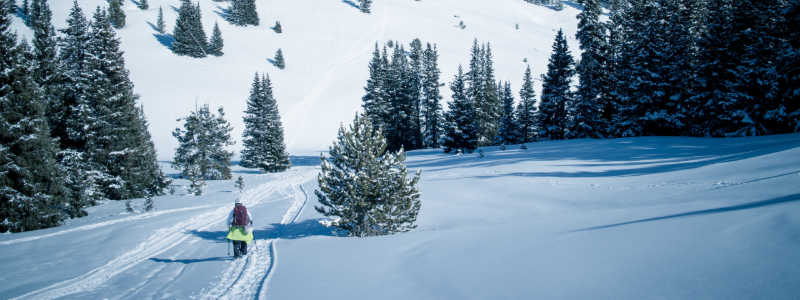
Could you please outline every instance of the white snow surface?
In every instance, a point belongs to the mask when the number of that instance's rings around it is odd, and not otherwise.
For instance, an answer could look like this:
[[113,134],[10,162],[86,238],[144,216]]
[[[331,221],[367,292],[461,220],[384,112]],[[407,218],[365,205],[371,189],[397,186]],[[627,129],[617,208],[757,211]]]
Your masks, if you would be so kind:
[[[415,231],[397,235],[363,238],[341,237],[319,223],[326,219],[315,211],[319,157],[292,156],[295,167],[280,174],[261,174],[256,170],[234,167],[234,178],[245,177],[245,192],[239,195],[233,180],[209,181],[202,196],[185,195],[188,181],[175,179],[176,194],[154,198],[157,212],[126,214],[122,201],[111,201],[89,209],[89,216],[68,221],[63,227],[0,236],[0,299],[798,299],[800,285],[800,134],[724,139],[668,137],[557,141],[526,144],[529,149],[484,147],[485,158],[475,154],[449,155],[435,149],[408,152],[408,169],[423,171],[419,185],[422,204]],[[170,133],[179,123],[174,120],[189,114],[195,102],[223,106],[239,140],[244,125],[241,120],[254,71],[270,73],[284,124],[290,153],[312,156],[331,145],[340,122],[348,124],[359,109],[374,43],[395,39],[406,45],[414,38],[439,45],[442,82],[450,81],[459,64],[467,65],[473,39],[491,42],[498,79],[509,80],[517,91],[528,59],[534,74],[544,73],[556,29],[574,37],[577,9],[569,5],[561,12],[515,0],[375,0],[371,15],[362,14],[346,0],[257,1],[262,26],[234,27],[219,16],[228,3],[200,0],[207,35],[218,20],[225,42],[224,56],[198,59],[173,55],[148,22],[154,24],[161,5],[171,34],[178,0],[150,0],[150,10],[140,11],[132,1],[125,1],[126,27],[118,31],[132,79],[141,98],[161,160],[170,160],[177,143]],[[239,196],[255,217],[255,240],[246,259],[232,260],[226,249],[224,220]],[[72,0],[50,0],[55,28],[63,28]],[[267,62],[279,47],[283,50],[288,68],[279,70]],[[79,0],[88,17],[104,0]],[[30,39],[32,35],[16,17],[13,28]],[[284,31],[278,35],[268,28],[280,20]],[[579,52],[574,38],[568,41],[573,53]],[[141,210],[143,198],[132,201]],[[467,29],[454,27],[463,19]],[[178,176],[167,164],[164,170]]]
[[[219,24],[224,41],[224,55],[220,57],[195,58],[174,55],[168,47],[180,4],[179,0],[149,0],[150,9],[144,11],[137,9],[135,1],[125,0],[123,8],[126,14],[126,27],[116,30],[135,91],[140,96],[160,160],[171,160],[178,143],[170,132],[183,125],[175,119],[187,116],[199,104],[209,103],[214,113],[219,106],[224,107],[226,118],[234,128],[232,136],[238,143],[229,148],[239,154],[244,123],[242,119],[255,72],[270,74],[284,127],[287,149],[294,155],[316,155],[328,149],[341,123],[348,124],[361,108],[368,72],[368,65],[377,41],[381,46],[390,40],[401,42],[409,51],[409,43],[416,37],[424,43],[436,44],[440,53],[441,83],[450,82],[461,64],[467,69],[473,40],[491,43],[497,78],[510,81],[515,92],[519,90],[528,59],[535,77],[545,72],[556,31],[563,27],[573,53],[579,52],[574,35],[577,29],[577,9],[570,6],[559,12],[519,0],[388,0],[374,1],[371,14],[362,13],[347,0],[257,1],[260,26],[238,27],[230,24],[222,17],[229,3],[199,0],[205,32],[210,38],[215,21]],[[73,0],[49,0],[55,28],[64,28]],[[78,0],[79,4],[90,21],[97,6],[107,7],[107,0]],[[160,6],[163,10],[168,36],[159,35],[154,28]],[[16,16],[11,29],[30,40],[32,33]],[[270,63],[278,48],[282,49],[287,67],[282,71]],[[284,33],[277,34],[270,28],[279,20]],[[446,86],[441,88],[446,100],[450,99],[450,89]],[[457,28],[458,21],[465,21],[466,29]]]
[[[409,151],[407,167],[424,172],[419,183],[422,205],[415,231],[389,236],[357,238],[338,236],[319,222],[326,219],[312,208],[319,203],[312,192],[318,188],[315,178],[320,171],[316,157],[293,157],[296,167],[279,174],[261,174],[253,170],[234,168],[234,177],[245,177],[245,193],[238,194],[232,180],[210,182],[203,196],[185,195],[188,181],[177,179],[177,194],[154,198],[157,212],[126,214],[123,201],[112,201],[89,209],[90,215],[60,227],[23,233],[0,235],[0,299],[797,299],[800,285],[800,134],[756,137],[720,139],[680,137],[653,137],[606,140],[578,140],[529,143],[527,152],[511,145],[504,151],[494,147],[483,148],[485,158],[474,153],[457,156],[435,150]],[[226,248],[224,219],[239,196],[255,217],[255,243],[251,244],[249,256],[233,261]],[[141,207],[143,198],[133,202]]]

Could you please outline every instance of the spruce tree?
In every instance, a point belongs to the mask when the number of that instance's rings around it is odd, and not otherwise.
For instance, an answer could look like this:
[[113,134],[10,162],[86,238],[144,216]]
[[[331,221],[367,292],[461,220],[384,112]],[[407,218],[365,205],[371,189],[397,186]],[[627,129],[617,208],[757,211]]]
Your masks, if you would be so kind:
[[578,75],[580,84],[569,113],[571,117],[567,125],[568,131],[567,138],[581,138],[588,137],[599,138],[603,137],[608,124],[601,119],[603,90],[606,75],[604,70],[606,45],[605,29],[599,19],[602,12],[600,5],[600,0],[580,0],[580,4],[584,6],[584,10],[576,17],[580,20],[576,36],[582,50],[580,63],[575,67]]
[[365,13],[369,14],[372,2],[372,0],[358,0],[359,5],[361,13]]
[[385,129],[388,146],[389,151],[396,151],[402,148],[406,150],[412,150],[420,148],[421,144],[421,137],[419,129],[418,107],[419,103],[415,89],[413,74],[408,60],[404,53],[405,53],[403,45],[398,43],[393,52],[391,61],[387,70],[387,80],[385,85],[385,89],[390,111],[390,113],[385,121],[387,125]]
[[233,25],[242,26],[252,25],[257,26],[260,22],[258,14],[257,15],[255,0],[231,0],[231,5],[228,10],[228,19]]
[[71,210],[63,197],[62,174],[58,168],[56,160],[57,144],[51,139],[47,120],[45,114],[47,105],[40,89],[33,77],[32,55],[25,40],[16,46],[17,36],[8,29],[12,21],[6,0],[0,0],[0,49],[0,94],[0,220],[0,232],[19,232],[51,227],[60,225],[66,217],[65,211]]
[[192,195],[199,196],[203,193],[202,189],[206,186],[206,182],[205,182],[201,173],[199,165],[191,165],[188,169],[187,174],[187,178],[190,182],[189,188],[188,188],[187,192]]
[[782,78],[780,96],[783,100],[787,115],[785,125],[785,129],[781,132],[800,132],[800,102],[797,97],[800,97],[800,22],[796,22],[800,19],[800,1],[796,0],[788,1],[783,11],[783,16],[782,21],[775,27],[784,29],[784,39],[783,50],[780,55],[778,69],[779,78]]
[[415,186],[422,172],[418,170],[412,179],[407,179],[408,171],[404,163],[405,155],[402,149],[396,153],[386,152],[387,142],[383,137],[381,129],[374,129],[368,118],[355,116],[354,124],[347,130],[341,125],[338,135],[338,139],[330,149],[328,159],[321,155],[321,164],[322,170],[318,178],[320,190],[314,190],[321,206],[314,206],[317,211],[326,216],[334,216],[340,218],[335,226],[337,231],[344,231],[350,236],[361,237],[383,235],[405,232],[415,228],[414,224],[421,205],[419,191]]
[[568,119],[567,109],[572,101],[572,92],[570,91],[571,79],[574,74],[574,61],[568,49],[567,43],[562,31],[559,29],[553,47],[553,52],[549,60],[548,71],[544,79],[542,90],[542,94],[539,106],[539,116],[538,120],[539,138],[546,140],[561,140],[565,138],[566,130]]
[[277,33],[282,33],[282,29],[281,25],[279,21],[276,21],[275,26],[274,24],[273,30]]
[[514,109],[514,98],[511,89],[510,83],[506,82],[502,91],[503,113],[499,125],[499,130],[494,142],[499,145],[510,145],[520,143],[517,135],[519,131]]
[[165,34],[166,32],[166,25],[163,18],[163,12],[161,7],[159,7],[159,12],[157,21],[156,26],[157,31],[161,34]]
[[78,101],[81,97],[83,89],[86,83],[84,77],[86,53],[89,36],[89,23],[78,4],[75,0],[67,21],[67,28],[58,30],[65,35],[59,40],[59,81],[60,86],[59,93],[60,99],[55,103],[51,103],[50,122],[53,136],[59,139],[61,143],[61,149],[75,148],[77,144],[73,141],[74,137],[67,136],[70,127],[80,126],[80,124],[69,122],[75,119],[75,115],[79,114],[78,107]]
[[134,206],[133,207],[132,202],[130,199],[125,201],[125,207],[126,211],[125,212],[129,214],[135,213]]
[[186,178],[193,176],[203,180],[226,180],[231,178],[230,167],[230,159],[235,153],[224,150],[224,147],[235,144],[230,135],[232,128],[224,117],[223,107],[218,108],[219,117],[210,112],[209,105],[205,103],[202,107],[198,107],[188,116],[177,120],[184,120],[184,130],[177,128],[172,133],[178,140],[179,144],[172,163],[172,168],[181,171],[181,176]]
[[284,56],[283,58],[282,50],[279,48],[276,52],[274,59],[274,65],[280,69],[284,69],[285,67]]
[[475,39],[471,51],[471,59],[468,72],[465,79],[468,84],[466,92],[473,104],[476,113],[475,117],[478,125],[478,146],[487,146],[492,144],[497,133],[502,106],[497,95],[496,87],[494,83],[493,67],[491,49],[488,44],[479,46],[477,39]]
[[[30,26],[29,19],[30,21],[30,4],[29,0],[23,0],[22,6],[23,20],[24,21],[26,26]],[[6,0],[5,3],[8,3],[9,7],[13,6],[15,0]]]
[[173,30],[173,34],[174,40],[172,44],[172,52],[179,55],[186,55],[192,57],[201,58],[207,56],[207,39],[201,23],[201,15],[199,5],[195,7],[189,0],[181,0],[181,6],[176,24]]
[[212,36],[208,44],[208,54],[216,56],[221,56],[224,54],[222,51],[224,45],[220,30],[218,25],[215,21],[215,25],[213,31]]
[[438,67],[438,54],[435,43],[432,49],[429,42],[423,54],[422,96],[423,106],[422,105],[423,123],[423,145],[427,148],[438,148],[442,142],[443,128],[445,122],[440,102],[443,98],[439,91],[440,86],[439,79],[441,72]]
[[538,128],[537,129],[538,113],[535,103],[535,91],[533,87],[533,80],[531,74],[530,67],[528,66],[524,75],[522,88],[519,93],[520,97],[520,101],[516,109],[517,137],[520,143],[526,143],[537,140]]
[[242,193],[242,191],[245,185],[244,184],[244,180],[242,176],[239,176],[236,181],[235,186],[239,191],[239,193]]
[[244,118],[245,128],[242,141],[244,148],[241,152],[241,160],[240,165],[247,168],[259,168],[266,173],[283,172],[292,166],[289,156],[285,148],[283,130],[276,101],[273,96],[271,83],[268,75],[259,79],[258,73],[256,73],[247,104]]
[[33,57],[31,62],[34,68],[33,78],[42,89],[44,99],[47,104],[47,110],[46,115],[50,116],[60,114],[60,104],[58,100],[58,94],[59,78],[58,74],[59,64],[57,50],[57,42],[55,30],[51,23],[52,13],[46,1],[44,0],[34,0],[31,6],[31,10],[30,27],[34,33],[34,37],[32,41],[33,47]]
[[424,143],[422,135],[423,118],[422,109],[423,111],[422,105],[423,101],[422,96],[423,73],[424,57],[424,52],[421,41],[416,37],[410,44],[410,52],[408,56],[409,60],[409,74],[407,75],[409,83],[409,94],[410,101],[413,101],[409,118],[411,118],[412,127],[410,130],[416,133],[413,137],[419,139],[416,143],[417,148],[424,147]]
[[145,212],[150,212],[150,211],[155,209],[155,205],[151,197],[149,196],[145,196],[144,208]]
[[445,153],[449,153],[453,151],[470,153],[477,147],[478,125],[475,116],[475,109],[472,102],[468,97],[466,93],[465,80],[461,66],[459,66],[459,71],[450,85],[452,93],[452,101],[448,103],[449,110],[445,114],[446,121],[443,144]]
[[110,0],[108,10],[108,18],[115,28],[121,28],[125,26],[125,22],[126,16],[122,8],[122,4],[123,6],[122,0]]
[[374,126],[378,127],[386,125],[384,120],[388,118],[389,110],[387,99],[385,92],[386,76],[386,72],[387,64],[383,62],[386,60],[386,49],[384,46],[383,57],[379,49],[376,41],[372,59],[369,64],[369,76],[367,84],[364,88],[366,93],[362,98],[362,106],[364,110],[365,116],[369,118]]
[[148,4],[147,0],[140,0],[139,4],[140,5],[136,6],[142,10],[147,10],[149,8],[149,4]]

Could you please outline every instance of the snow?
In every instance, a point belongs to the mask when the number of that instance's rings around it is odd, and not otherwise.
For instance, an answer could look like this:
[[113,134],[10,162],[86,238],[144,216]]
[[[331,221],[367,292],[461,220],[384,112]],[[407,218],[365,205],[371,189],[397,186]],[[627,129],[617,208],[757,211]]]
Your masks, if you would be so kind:
[[[243,175],[246,189],[240,195],[232,180],[208,181],[201,196],[187,195],[189,180],[175,179],[176,194],[153,198],[156,212],[126,214],[123,201],[109,201],[88,209],[89,216],[68,221],[63,227],[0,236],[0,299],[599,299],[797,299],[800,287],[800,134],[770,136],[720,139],[665,137],[556,141],[527,144],[527,152],[516,145],[483,148],[484,158],[477,153],[454,155],[435,150],[408,151],[407,168],[424,172],[418,185],[422,204],[414,232],[363,239],[338,236],[320,222],[331,222],[315,211],[319,156],[292,156],[293,169],[277,174],[260,174],[257,170],[233,167],[233,179]],[[228,4],[200,0],[207,34],[218,20],[225,43],[224,56],[198,59],[173,55],[149,23],[155,24],[160,5],[171,34],[178,0],[149,0],[150,10],[140,11],[131,0],[124,3],[128,26],[118,31],[131,77],[141,98],[161,161],[170,161],[177,143],[170,133],[193,108],[195,102],[224,107],[238,140],[244,127],[242,121],[253,73],[269,72],[284,123],[289,151],[295,155],[316,155],[331,145],[341,123],[349,124],[360,105],[374,43],[395,39],[406,45],[415,37],[438,45],[443,82],[449,82],[460,64],[468,63],[472,41],[491,42],[498,79],[509,80],[516,97],[528,59],[534,75],[544,73],[557,27],[574,37],[577,10],[568,4],[561,12],[515,0],[384,0],[373,2],[371,15],[362,14],[345,0],[258,1],[261,27],[234,27],[218,16]],[[239,196],[255,217],[255,240],[246,259],[232,260],[226,249],[224,220]],[[63,28],[72,1],[50,1],[55,28]],[[288,66],[280,71],[266,60],[282,47]],[[107,5],[105,0],[79,0],[88,17],[97,5]],[[12,29],[28,37],[33,36],[16,17]],[[268,28],[280,20],[284,32],[278,35]],[[567,39],[572,53],[579,53],[574,39]],[[162,170],[178,177],[166,162]],[[466,24],[464,31],[456,27],[459,20]],[[143,198],[132,202],[142,208]],[[449,101],[449,88],[441,91]]]

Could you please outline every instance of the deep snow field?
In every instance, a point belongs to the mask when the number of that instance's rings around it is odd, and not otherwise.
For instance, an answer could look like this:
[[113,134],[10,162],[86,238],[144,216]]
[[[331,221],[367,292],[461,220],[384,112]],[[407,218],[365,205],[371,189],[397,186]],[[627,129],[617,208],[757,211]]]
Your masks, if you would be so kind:
[[[800,295],[800,134],[724,139],[668,137],[557,141],[526,144],[529,150],[484,148],[485,156],[444,154],[439,150],[409,151],[407,162],[411,170],[421,169],[421,209],[414,232],[367,238],[342,238],[318,223],[324,218],[315,211],[319,153],[331,145],[340,123],[350,123],[360,106],[374,42],[395,39],[407,46],[414,37],[438,45],[443,82],[449,82],[460,64],[467,65],[472,41],[491,42],[497,78],[510,81],[516,93],[528,60],[534,74],[544,73],[556,30],[563,27],[573,54],[577,55],[575,7],[568,5],[560,12],[514,0],[375,0],[370,15],[361,14],[348,0],[257,1],[262,26],[234,27],[220,17],[228,3],[200,0],[207,35],[218,20],[225,41],[224,56],[199,59],[175,56],[166,45],[171,37],[158,35],[153,28],[160,5],[170,34],[174,25],[179,0],[149,0],[150,10],[142,11],[126,0],[127,27],[117,31],[136,92],[140,94],[160,160],[170,161],[177,143],[170,133],[198,102],[223,107],[239,141],[243,128],[242,117],[254,72],[270,73],[295,167],[280,174],[261,174],[256,170],[234,167],[233,175],[245,177],[245,191],[239,195],[233,180],[209,182],[202,196],[186,196],[187,180],[175,179],[176,194],[155,198],[156,212],[125,214],[123,201],[111,201],[89,209],[89,217],[70,220],[62,227],[0,236],[0,299],[600,299],[797,299]],[[233,261],[227,250],[225,220],[237,196],[242,198],[255,218],[255,240],[246,259]],[[72,0],[49,0],[55,28],[63,28]],[[266,61],[281,47],[288,67],[281,71]],[[104,0],[78,0],[88,17]],[[13,29],[30,38],[31,34],[16,17]],[[284,31],[279,35],[268,28],[279,19]],[[164,172],[178,176],[165,162]],[[141,211],[143,199],[133,200]],[[455,27],[463,19],[466,30]],[[441,90],[449,100],[448,87]]]
[[[324,218],[315,211],[318,165],[317,157],[292,157],[297,166],[284,173],[267,174],[236,168],[233,177],[244,176],[246,187],[242,195],[235,190],[233,181],[210,181],[205,196],[185,196],[187,180],[176,180],[177,194],[154,198],[158,211],[125,215],[123,202],[110,202],[90,209],[90,215],[57,228],[0,236],[0,298],[5,299],[560,299],[797,299],[800,287],[800,134],[745,138],[717,139],[666,137],[558,141],[527,144],[529,150],[485,148],[485,156],[445,154],[438,150],[410,151],[407,166],[424,173],[419,183],[422,205],[415,231],[398,235],[364,238],[339,237],[318,223]],[[236,197],[241,197],[255,218],[256,240],[247,259],[234,261],[227,253],[225,220]]]

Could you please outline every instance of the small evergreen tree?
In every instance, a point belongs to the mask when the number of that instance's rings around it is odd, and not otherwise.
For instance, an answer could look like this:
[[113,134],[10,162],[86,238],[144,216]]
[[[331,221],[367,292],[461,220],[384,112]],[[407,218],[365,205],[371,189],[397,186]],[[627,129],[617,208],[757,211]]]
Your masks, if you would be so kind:
[[131,213],[135,213],[134,206],[132,205],[132,201],[129,199],[125,201],[125,207],[126,213],[133,214]]
[[239,176],[237,179],[236,184],[235,182],[235,187],[238,188],[240,194],[241,193],[244,187],[244,180],[242,176]]
[[449,111],[445,113],[446,123],[444,140],[443,144],[445,153],[449,153],[452,151],[461,151],[472,152],[477,146],[478,127],[475,118],[475,110],[472,102],[466,95],[464,75],[461,66],[459,66],[459,71],[450,85],[450,88],[453,93],[451,102],[448,102]]
[[172,133],[178,140],[179,144],[171,168],[181,171],[181,177],[188,177],[193,176],[203,180],[226,180],[231,178],[230,167],[230,159],[234,153],[225,150],[224,147],[235,144],[230,135],[232,128],[225,119],[222,107],[218,109],[219,117],[211,113],[208,104],[198,107],[189,116],[176,120],[179,121],[184,120],[184,131],[177,128]]
[[404,163],[405,155],[402,149],[396,153],[385,153],[387,145],[380,128],[376,130],[367,117],[356,117],[348,131],[341,125],[338,136],[338,140],[330,149],[329,159],[321,156],[322,170],[318,177],[320,190],[314,190],[322,206],[315,206],[316,210],[323,215],[340,217],[335,226],[337,231],[346,231],[349,236],[361,237],[392,234],[408,231],[416,227],[414,224],[421,205],[419,198],[420,194],[415,186],[422,172],[418,170],[412,179],[407,179],[407,170]]
[[145,196],[144,208],[145,212],[150,212],[150,211],[155,209],[155,206],[153,201],[151,197],[149,196]]
[[190,185],[188,189],[188,193],[193,195],[198,196],[202,195],[202,188],[206,186],[206,184],[202,176],[200,168],[196,165],[189,166],[188,175],[188,180],[190,181]]
[[282,29],[281,25],[279,21],[276,21],[275,26],[274,24],[273,30],[277,33],[282,33]]
[[276,101],[273,96],[272,88],[268,75],[260,79],[256,73],[244,117],[245,129],[243,133],[243,144],[244,148],[241,153],[241,160],[240,165],[247,168],[259,168],[264,172],[272,173],[285,171],[292,166],[289,156],[285,148],[283,130]]
[[372,0],[358,0],[359,5],[361,13],[365,13],[369,14],[370,13],[370,9],[372,2]]
[[159,7],[159,12],[157,21],[156,26],[157,31],[161,34],[165,34],[166,32],[166,25],[163,18],[163,12],[161,7]]
[[181,6],[176,24],[173,30],[173,34],[174,40],[172,44],[172,52],[179,55],[186,55],[192,57],[201,58],[207,56],[207,41],[205,32],[202,26],[200,9],[199,4],[195,7],[189,0],[181,0]]
[[109,21],[113,24],[115,28],[121,28],[125,26],[125,22],[126,16],[122,8],[122,4],[123,6],[122,0],[110,0],[108,10],[108,17]]
[[519,139],[518,139],[517,135],[519,131],[514,109],[514,100],[510,85],[511,84],[507,81],[502,91],[503,113],[500,122],[500,126],[494,143],[500,145],[513,144],[517,144]]
[[537,108],[535,105],[535,92],[533,88],[533,80],[531,74],[530,67],[528,66],[523,78],[523,85],[519,93],[520,97],[520,101],[516,109],[517,137],[520,143],[526,143],[537,140],[537,129],[536,125],[537,121]]
[[149,8],[149,4],[148,4],[147,0],[140,0],[139,4],[140,5],[136,6],[142,10],[147,10]]
[[282,50],[279,48],[276,52],[274,59],[274,65],[280,69],[284,69],[285,67],[284,56],[283,58]]
[[215,25],[213,31],[212,36],[208,44],[208,54],[216,56],[221,56],[224,54],[222,51],[224,45],[220,30],[218,25],[215,21]]

